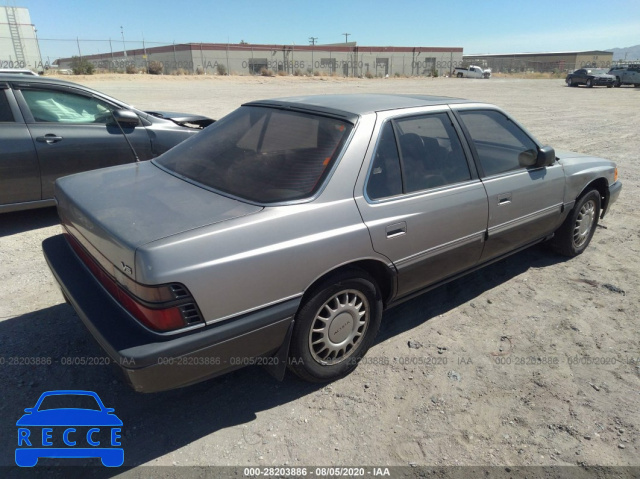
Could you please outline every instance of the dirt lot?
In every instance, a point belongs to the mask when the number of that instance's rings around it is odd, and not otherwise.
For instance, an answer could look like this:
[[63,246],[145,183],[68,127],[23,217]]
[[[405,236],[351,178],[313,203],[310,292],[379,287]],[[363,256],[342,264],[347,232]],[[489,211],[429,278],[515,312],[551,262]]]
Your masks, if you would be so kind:
[[[260,368],[248,368],[190,388],[151,395],[136,394],[118,380],[109,366],[66,366],[67,358],[92,358],[105,356],[63,299],[42,257],[40,241],[60,231],[53,209],[4,215],[0,219],[0,385],[1,450],[0,467],[14,464],[15,423],[25,407],[31,407],[43,391],[58,389],[94,389],[124,422],[125,465],[223,465],[250,466],[429,465],[577,465],[640,466],[640,264],[640,219],[634,206],[640,202],[640,88],[567,88],[561,80],[364,79],[302,78],[137,77],[122,75],[79,78],[80,82],[140,107],[198,113],[219,118],[247,100],[301,94],[387,92],[450,95],[495,103],[511,113],[545,144],[616,160],[624,186],[621,197],[599,227],[588,250],[580,257],[568,261],[537,246],[386,312],[379,338],[364,362],[348,378],[323,386],[305,384],[290,375],[279,383]],[[51,358],[51,365],[25,366],[13,358]]]

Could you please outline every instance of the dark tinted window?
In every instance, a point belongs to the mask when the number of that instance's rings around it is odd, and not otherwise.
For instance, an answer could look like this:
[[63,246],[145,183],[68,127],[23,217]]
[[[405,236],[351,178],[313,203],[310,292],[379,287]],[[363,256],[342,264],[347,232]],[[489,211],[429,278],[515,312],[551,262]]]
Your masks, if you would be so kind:
[[404,185],[405,192],[412,192],[451,184],[471,179],[469,168],[458,137],[449,117],[446,113],[440,113],[397,120],[396,124],[401,154]]
[[464,123],[468,130],[476,150],[485,175],[489,176],[532,166],[535,164],[538,150],[537,146],[525,132],[501,113],[496,111],[461,111],[460,114]]
[[110,113],[115,107],[95,98],[57,90],[33,89],[26,89],[21,92],[36,122],[52,122],[72,124],[99,123],[105,123],[112,120]]
[[13,122],[14,118],[9,105],[5,90],[0,89],[0,122]]
[[352,126],[347,122],[333,118],[272,108],[254,107],[242,107],[206,129],[187,142],[180,144],[155,161],[160,165],[180,175],[222,192],[253,201],[265,203],[293,200],[309,197],[319,189],[349,136]]
[[392,124],[388,121],[383,127],[378,144],[377,144],[372,167],[366,189],[369,198],[374,199],[378,199],[398,195],[402,193],[402,183],[399,156]]

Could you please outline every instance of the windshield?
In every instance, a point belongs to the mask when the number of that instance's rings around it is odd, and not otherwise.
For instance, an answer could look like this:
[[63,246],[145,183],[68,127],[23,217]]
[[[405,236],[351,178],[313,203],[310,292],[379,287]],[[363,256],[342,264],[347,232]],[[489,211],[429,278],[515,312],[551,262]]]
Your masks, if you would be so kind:
[[240,108],[201,132],[191,140],[178,145],[154,161],[169,171],[224,193],[259,203],[269,203],[296,200],[311,196],[319,189],[340,152],[352,129],[352,125],[342,120],[306,113],[263,107],[248,106]]

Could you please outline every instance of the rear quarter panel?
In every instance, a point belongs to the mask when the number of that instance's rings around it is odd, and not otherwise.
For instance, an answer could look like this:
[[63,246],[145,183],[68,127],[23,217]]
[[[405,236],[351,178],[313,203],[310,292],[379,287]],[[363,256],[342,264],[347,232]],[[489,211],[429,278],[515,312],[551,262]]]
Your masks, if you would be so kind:
[[354,185],[362,164],[375,119],[375,115],[360,120],[346,149],[324,189],[315,200],[304,203],[267,207],[259,213],[183,233],[141,246],[136,253],[137,280],[146,284],[181,282],[191,291],[207,322],[215,322],[302,295],[307,288],[322,276],[340,266],[362,259],[374,259],[388,265],[388,261],[373,251],[368,231],[362,220],[353,197]]

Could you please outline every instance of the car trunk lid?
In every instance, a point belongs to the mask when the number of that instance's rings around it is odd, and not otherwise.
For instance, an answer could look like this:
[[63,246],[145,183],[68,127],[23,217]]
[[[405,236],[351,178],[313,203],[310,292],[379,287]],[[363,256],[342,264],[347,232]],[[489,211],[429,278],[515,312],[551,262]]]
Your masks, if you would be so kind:
[[169,174],[149,162],[137,163],[72,175],[58,180],[56,184],[56,198],[62,223],[109,273],[117,277],[124,273],[135,280],[134,261],[136,249],[144,244],[189,230],[258,212],[263,208],[217,194],[194,185]]

